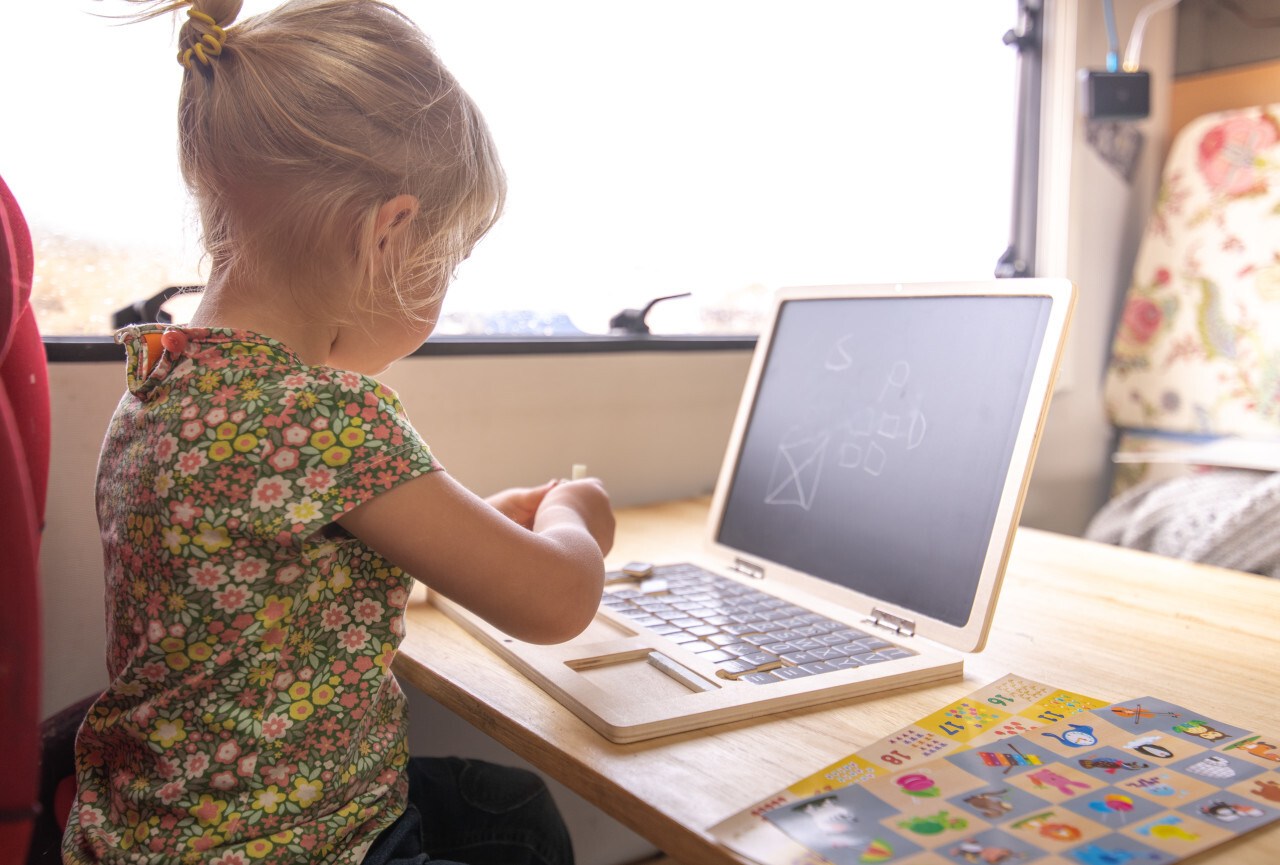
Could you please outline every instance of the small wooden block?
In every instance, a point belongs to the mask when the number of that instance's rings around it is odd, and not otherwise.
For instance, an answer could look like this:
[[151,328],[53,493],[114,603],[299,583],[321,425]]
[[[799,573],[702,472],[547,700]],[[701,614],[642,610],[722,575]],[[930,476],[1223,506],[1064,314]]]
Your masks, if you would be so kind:
[[669,676],[695,691],[713,691],[717,690],[716,686],[657,651],[648,653],[647,659],[649,663]]

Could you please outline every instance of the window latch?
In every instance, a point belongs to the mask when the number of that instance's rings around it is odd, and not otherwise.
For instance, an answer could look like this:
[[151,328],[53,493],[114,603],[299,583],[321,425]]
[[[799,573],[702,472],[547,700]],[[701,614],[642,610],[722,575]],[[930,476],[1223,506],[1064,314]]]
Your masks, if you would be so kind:
[[130,325],[148,323],[171,323],[173,319],[171,314],[162,307],[176,295],[201,292],[205,289],[203,285],[176,285],[166,287],[149,298],[139,301],[115,311],[113,315],[113,328],[120,329]]
[[645,320],[647,315],[654,305],[661,301],[690,296],[691,291],[678,294],[660,297],[653,299],[641,310],[633,309],[625,309],[613,316],[610,320],[610,332],[614,334],[650,334],[650,329]]

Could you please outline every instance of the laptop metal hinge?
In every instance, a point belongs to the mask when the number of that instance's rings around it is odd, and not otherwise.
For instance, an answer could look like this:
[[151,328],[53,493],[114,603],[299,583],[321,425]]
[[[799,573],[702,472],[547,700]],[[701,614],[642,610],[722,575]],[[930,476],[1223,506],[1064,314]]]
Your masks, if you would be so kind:
[[869,618],[865,621],[871,624],[891,631],[902,636],[913,636],[915,632],[915,625],[914,621],[904,618],[873,608]]
[[733,563],[729,566],[729,570],[733,571],[756,580],[763,580],[765,575],[763,567],[754,564],[744,559],[736,557]]

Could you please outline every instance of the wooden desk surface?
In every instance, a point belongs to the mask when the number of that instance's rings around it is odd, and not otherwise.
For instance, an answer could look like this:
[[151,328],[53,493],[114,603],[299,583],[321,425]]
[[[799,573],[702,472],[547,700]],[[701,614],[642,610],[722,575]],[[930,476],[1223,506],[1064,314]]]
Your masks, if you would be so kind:
[[[419,597],[409,605],[407,635],[394,667],[400,676],[687,865],[743,862],[711,839],[706,829],[762,798],[1009,672],[1109,701],[1152,695],[1249,729],[1280,731],[1280,581],[1186,563],[1023,528],[1018,534],[986,650],[966,658],[964,678],[627,745],[611,744]],[[618,541],[609,561],[614,567],[632,559],[680,562],[699,551],[709,501],[701,499],[619,511]],[[1187,861],[1274,865],[1280,846],[1280,824],[1274,824]]]

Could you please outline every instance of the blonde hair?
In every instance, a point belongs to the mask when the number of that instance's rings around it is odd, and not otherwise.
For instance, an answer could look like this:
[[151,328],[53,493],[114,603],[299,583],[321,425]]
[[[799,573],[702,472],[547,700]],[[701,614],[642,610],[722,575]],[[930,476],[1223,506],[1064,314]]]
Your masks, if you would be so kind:
[[[391,285],[400,310],[420,320],[443,295],[455,269],[499,217],[505,197],[505,178],[486,124],[477,108],[437,57],[426,36],[407,18],[382,0],[291,0],[273,11],[235,23],[243,0],[128,0],[153,7],[131,17],[142,19],[188,9],[179,34],[179,59],[186,66],[179,104],[180,160],[183,177],[199,206],[205,246],[215,270],[235,271],[240,279],[280,281],[295,291],[345,276],[353,282],[349,309],[387,311],[387,298],[374,296],[379,285]],[[376,274],[361,256],[372,244],[378,207],[401,193],[419,201],[396,272]],[[194,58],[192,48],[219,46]]]

